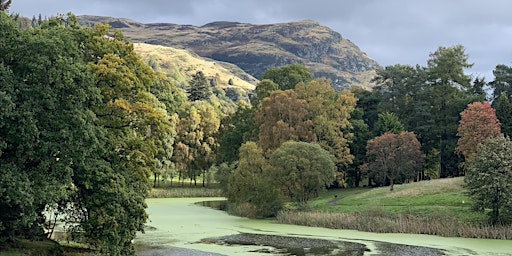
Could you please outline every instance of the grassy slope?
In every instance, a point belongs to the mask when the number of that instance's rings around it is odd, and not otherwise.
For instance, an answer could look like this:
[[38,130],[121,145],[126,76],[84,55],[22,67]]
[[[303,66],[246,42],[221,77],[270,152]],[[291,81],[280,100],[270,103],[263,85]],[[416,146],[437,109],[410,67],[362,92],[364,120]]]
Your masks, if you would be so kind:
[[[317,199],[311,202],[311,207],[316,210],[324,211],[349,213],[354,212],[362,212],[370,210],[377,210],[382,211],[386,214],[408,214],[426,217],[439,217],[439,215],[447,215],[461,220],[465,220],[473,222],[479,222],[485,220],[485,215],[471,211],[471,201],[464,193],[463,182],[463,178],[449,178],[399,185],[395,185],[395,191],[389,191],[389,187],[373,188],[341,189],[328,191]],[[334,206],[327,203],[336,197],[340,198]]]
[[[198,71],[202,71],[208,79],[218,77],[218,87],[223,88],[232,87],[237,88],[243,91],[249,91],[253,90],[258,80],[243,71],[234,65],[205,58],[199,56],[186,50],[169,47],[154,45],[139,43],[134,43],[134,50],[146,61],[153,59],[161,70],[170,76],[178,85],[183,84],[187,84],[193,74]],[[233,86],[227,84],[230,78],[233,82]]]

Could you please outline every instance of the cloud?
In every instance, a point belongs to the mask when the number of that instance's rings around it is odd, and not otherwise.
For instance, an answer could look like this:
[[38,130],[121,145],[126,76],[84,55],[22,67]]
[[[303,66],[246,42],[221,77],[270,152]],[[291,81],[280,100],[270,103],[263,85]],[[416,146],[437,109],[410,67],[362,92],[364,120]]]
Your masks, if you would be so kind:
[[30,17],[42,13],[44,17],[70,11],[78,15],[82,14],[101,15],[128,18],[146,23],[155,22],[166,22],[180,24],[202,25],[214,21],[233,21],[262,24],[308,19],[315,20],[330,27],[355,43],[371,57],[383,65],[403,64],[416,65],[426,65],[429,53],[435,51],[440,46],[452,46],[458,44],[464,45],[471,60],[475,65],[471,72],[486,76],[488,81],[492,79],[492,69],[498,64],[511,64],[512,53],[508,43],[512,37],[512,20],[509,13],[512,8],[512,2],[505,0],[431,0],[427,1],[387,0],[334,1],[330,0],[257,0],[251,1],[229,0],[190,0],[186,1],[170,0],[107,0],[72,1],[40,0],[15,0],[10,10]]

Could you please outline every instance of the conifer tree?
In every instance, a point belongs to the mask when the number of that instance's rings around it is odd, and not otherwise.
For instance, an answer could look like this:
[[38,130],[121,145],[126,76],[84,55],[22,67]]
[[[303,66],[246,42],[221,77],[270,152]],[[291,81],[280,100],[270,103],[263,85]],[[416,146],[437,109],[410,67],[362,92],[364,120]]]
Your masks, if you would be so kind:
[[190,101],[194,101],[203,100],[209,99],[212,94],[212,91],[207,80],[202,71],[198,71],[193,75],[191,80],[189,84],[189,88],[187,88],[188,98]]

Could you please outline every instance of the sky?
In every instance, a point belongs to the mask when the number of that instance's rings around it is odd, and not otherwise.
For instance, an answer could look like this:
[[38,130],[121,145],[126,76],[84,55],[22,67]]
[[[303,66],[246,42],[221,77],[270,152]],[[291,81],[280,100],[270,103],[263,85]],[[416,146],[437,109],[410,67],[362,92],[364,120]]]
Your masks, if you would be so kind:
[[429,54],[434,52],[441,46],[448,47],[463,44],[469,57],[469,62],[475,65],[466,72],[476,77],[485,77],[486,81],[493,81],[492,71],[498,63],[512,66],[512,1],[506,0],[327,0],[137,0],[13,0],[9,12],[31,17],[41,15],[45,17],[71,12],[77,15],[96,15],[126,18],[145,23],[160,22],[200,26],[215,21],[232,21],[257,24],[265,24],[304,20],[313,20],[329,27],[354,43],[371,58],[383,66],[399,64],[426,66]]

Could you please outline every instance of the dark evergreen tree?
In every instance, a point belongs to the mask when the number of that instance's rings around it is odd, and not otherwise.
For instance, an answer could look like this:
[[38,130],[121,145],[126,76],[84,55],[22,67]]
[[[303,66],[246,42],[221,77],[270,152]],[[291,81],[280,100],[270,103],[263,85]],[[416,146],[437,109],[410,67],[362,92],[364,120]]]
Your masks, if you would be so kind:
[[502,94],[504,92],[506,92],[509,98],[512,94],[512,67],[500,64],[496,66],[494,72],[493,70],[494,77],[495,77],[493,81],[489,83],[489,86],[493,89],[493,93],[492,100],[493,102],[497,100]]
[[508,136],[512,136],[512,105],[506,92],[502,92],[501,96],[494,102],[493,101],[493,106],[496,111],[496,116],[500,122],[501,126],[501,131],[504,135]]
[[187,88],[188,98],[191,101],[205,100],[209,99],[212,95],[213,94],[208,82],[202,71],[198,71],[193,75],[191,80],[189,83],[189,87]]

